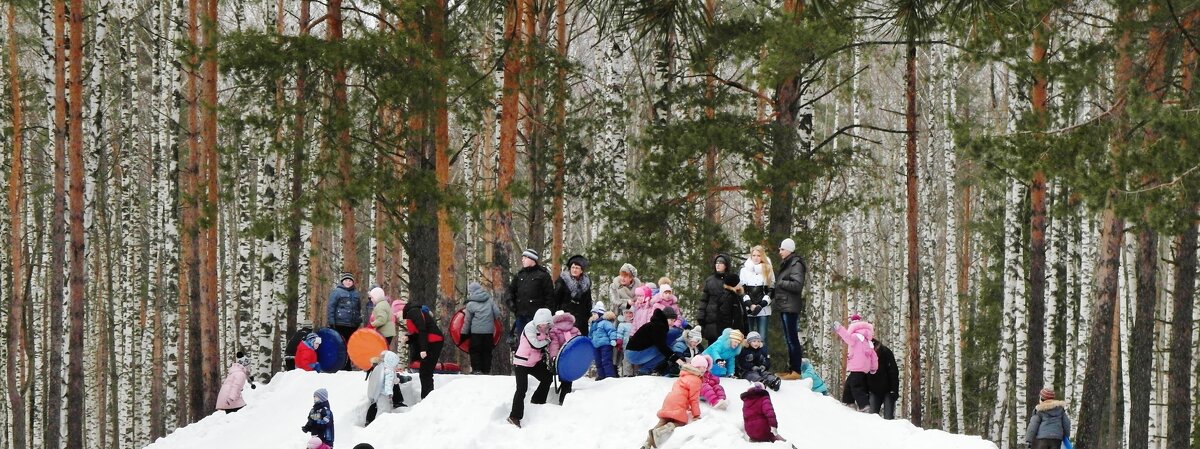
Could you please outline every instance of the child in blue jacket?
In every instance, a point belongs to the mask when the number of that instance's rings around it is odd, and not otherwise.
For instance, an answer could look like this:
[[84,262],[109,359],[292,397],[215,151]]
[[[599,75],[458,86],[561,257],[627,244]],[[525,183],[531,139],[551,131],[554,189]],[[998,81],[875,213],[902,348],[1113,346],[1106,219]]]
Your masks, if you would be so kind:
[[617,377],[613,359],[613,351],[617,344],[617,330],[613,323],[615,316],[614,312],[605,311],[602,304],[598,303],[593,309],[588,335],[592,342],[594,349],[595,362],[597,369],[597,380],[602,380],[609,377]]
[[737,356],[741,352],[744,335],[738,330],[730,328],[726,328],[718,338],[703,353],[709,355],[713,360],[713,364],[710,370],[714,376],[721,377],[733,377],[735,372]]
[[620,377],[628,377],[634,375],[631,363],[626,360],[624,356],[624,345],[632,335],[633,331],[633,327],[632,322],[634,313],[631,309],[627,309],[622,312],[622,316],[618,318],[619,322],[616,327],[616,344],[614,347],[614,365],[620,368],[619,373]]
[[326,444],[332,448],[334,444],[334,420],[328,400],[328,393],[326,389],[321,388],[314,391],[314,404],[308,415],[308,422],[302,427],[302,431],[318,437]]

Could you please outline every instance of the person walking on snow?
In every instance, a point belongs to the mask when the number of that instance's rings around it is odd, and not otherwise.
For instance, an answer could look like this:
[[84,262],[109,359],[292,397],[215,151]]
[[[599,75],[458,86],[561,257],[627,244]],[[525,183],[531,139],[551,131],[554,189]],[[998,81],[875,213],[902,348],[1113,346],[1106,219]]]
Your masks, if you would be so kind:
[[[327,307],[327,315],[329,324],[342,338],[344,342],[348,342],[350,337],[363,323],[363,305],[355,288],[356,286],[353,274],[345,271],[339,277],[339,284],[330,292]],[[344,369],[349,370],[351,366],[348,357]]]
[[367,411],[365,423],[370,424],[379,412],[388,413],[394,408],[397,402],[404,404],[395,395],[399,393],[399,389],[395,388],[398,384],[397,368],[400,362],[399,355],[389,350],[385,350],[376,358],[377,362],[368,375],[368,389],[367,394],[370,404]]
[[[227,376],[224,381],[218,395],[216,409],[225,411],[233,414],[247,405],[242,397],[242,391],[248,379],[248,370],[249,362],[244,352],[240,351],[236,353],[236,361],[230,365]],[[256,388],[251,382],[251,389]]]
[[393,319],[391,303],[381,287],[376,286],[369,291],[368,296],[373,305],[370,320],[370,325],[384,337],[389,347],[397,333],[395,320]]
[[[553,316],[550,334],[550,341],[547,352],[552,363],[548,366],[556,366],[557,361],[560,351],[566,343],[575,337],[581,335],[575,324],[575,319],[573,315],[564,311],[559,311]],[[566,395],[572,391],[572,382],[568,382],[564,381],[559,383],[559,404],[561,405],[565,400]],[[551,374],[557,375],[556,369],[550,369]]]
[[803,347],[799,337],[799,320],[804,311],[803,291],[805,287],[807,270],[805,263],[796,252],[796,243],[789,238],[782,241],[778,250],[781,261],[778,272],[775,276],[776,281],[772,296],[774,300],[773,305],[779,313],[788,351],[788,371],[778,375],[784,380],[797,380],[801,378],[803,355]]
[[602,303],[597,302],[592,310],[592,315],[588,333],[593,345],[597,376],[597,381],[612,377],[617,377],[613,356],[614,350],[618,343],[617,330],[613,323],[616,318],[612,311],[605,311]]
[[870,393],[870,404],[872,413],[879,413],[886,419],[894,419],[895,405],[899,397],[899,370],[893,352],[877,339],[872,340],[878,360],[878,371],[868,374],[867,381]]
[[859,314],[855,313],[850,318],[850,328],[843,328],[840,322],[834,321],[831,326],[832,331],[839,335],[848,348],[846,358],[846,370],[849,374],[843,390],[842,400],[843,404],[854,404],[859,411],[865,412],[869,411],[869,395],[866,376],[878,370],[878,357],[872,345],[874,334],[873,324],[863,320]]
[[334,446],[334,421],[329,402],[327,389],[321,388],[315,391],[313,395],[314,403],[308,415],[308,420],[301,430],[312,435],[320,438],[323,442],[331,448]]
[[1056,400],[1054,390],[1045,387],[1039,394],[1040,401],[1035,407],[1035,413],[1030,417],[1025,437],[1026,447],[1033,449],[1057,449],[1070,437],[1071,421],[1066,412],[1066,401]]
[[513,356],[513,372],[516,382],[512,407],[507,421],[520,429],[524,413],[524,401],[528,388],[528,377],[532,375],[539,383],[531,399],[531,404],[544,404],[550,388],[551,374],[548,368],[545,353],[550,341],[550,331],[552,316],[549,309],[541,308],[534,313],[530,322],[526,324],[518,338],[518,347]]
[[562,310],[574,316],[577,329],[581,335],[588,336],[588,324],[592,302],[592,284],[590,278],[586,273],[588,262],[582,255],[573,255],[567,261],[567,267],[561,273],[555,285],[554,290],[555,305],[558,310]]
[[554,288],[551,280],[551,276],[547,269],[538,264],[539,254],[531,249],[526,249],[521,256],[522,267],[512,278],[506,291],[504,299],[507,307],[514,315],[514,321],[508,338],[510,347],[515,351],[518,347],[518,335],[529,321],[537,310],[543,308],[549,309],[554,306],[553,301]]
[[479,374],[491,374],[491,358],[494,345],[495,319],[500,316],[500,311],[493,300],[492,296],[477,282],[471,282],[468,286],[467,302],[464,308],[465,314],[463,334],[469,337],[470,357],[470,362],[473,372]]

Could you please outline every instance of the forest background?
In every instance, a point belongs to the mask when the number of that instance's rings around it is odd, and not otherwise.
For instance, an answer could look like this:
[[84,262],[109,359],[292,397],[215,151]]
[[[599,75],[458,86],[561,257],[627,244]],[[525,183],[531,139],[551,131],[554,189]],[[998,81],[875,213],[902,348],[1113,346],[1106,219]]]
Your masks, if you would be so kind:
[[[1196,283],[1197,204],[1200,199],[1200,129],[1193,87],[1200,26],[1200,5],[1193,1],[795,0],[457,0],[5,0],[3,7],[2,188],[0,306],[4,375],[0,448],[136,448],[212,412],[221,376],[237,350],[250,352],[257,382],[282,368],[281,347],[300,322],[324,324],[324,300],[340,270],[450,316],[472,280],[501,292],[525,247],[539,251],[555,277],[567,255],[585,254],[598,300],[622,263],[633,263],[644,282],[670,276],[686,311],[694,311],[714,253],[746,254],[750,246],[794,238],[809,267],[802,331],[808,353],[833,388],[841,390],[843,346],[825,330],[855,310],[871,321],[902,367],[901,416],[923,427],[983,435],[1007,449],[1016,448],[1041,387],[1053,387],[1068,403],[1079,448],[1200,448]],[[785,359],[777,320],[767,342],[777,361]]]

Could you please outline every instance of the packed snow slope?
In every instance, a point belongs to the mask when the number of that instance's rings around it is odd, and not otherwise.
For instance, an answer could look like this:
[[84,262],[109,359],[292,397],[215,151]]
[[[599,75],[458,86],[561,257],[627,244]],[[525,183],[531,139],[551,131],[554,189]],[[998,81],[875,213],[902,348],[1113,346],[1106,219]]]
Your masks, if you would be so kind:
[[[277,374],[270,383],[243,391],[248,406],[236,413],[218,412],[152,443],[148,449],[302,449],[310,437],[300,429],[312,404],[313,390],[327,388],[336,425],[335,448],[348,449],[365,441],[378,449],[503,448],[638,448],[645,441],[648,430],[657,422],[656,413],[675,379],[649,376],[598,381],[580,379],[563,405],[528,405],[520,430],[506,422],[516,382],[512,376],[437,375],[435,390],[425,400],[399,412],[380,415],[369,427],[362,427],[367,404],[365,374],[358,372],[328,374],[294,371]],[[996,445],[980,438],[919,429],[902,420],[887,421],[878,416],[851,411],[834,399],[810,392],[808,380],[785,381],[780,391],[770,393],[779,421],[779,433],[798,448],[875,449],[996,449]],[[741,395],[750,385],[744,380],[722,379],[731,405],[722,411],[701,402],[702,419],[677,429],[663,447],[708,449],[743,448],[790,448],[786,443],[750,443],[743,430]],[[537,380],[530,379],[529,399]]]

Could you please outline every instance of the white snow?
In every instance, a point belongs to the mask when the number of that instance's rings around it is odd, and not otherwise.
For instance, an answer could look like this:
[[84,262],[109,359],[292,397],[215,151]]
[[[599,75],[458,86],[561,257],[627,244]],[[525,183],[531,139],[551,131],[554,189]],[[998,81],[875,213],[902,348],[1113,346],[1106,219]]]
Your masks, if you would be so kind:
[[[536,382],[531,377],[523,428],[518,429],[506,422],[516,384],[512,376],[435,375],[435,390],[425,400],[402,412],[381,415],[368,427],[361,427],[367,406],[365,374],[359,372],[328,374],[293,371],[277,374],[268,384],[243,391],[248,406],[234,414],[218,412],[152,443],[147,449],[297,449],[304,448],[309,436],[301,431],[316,388],[327,388],[335,418],[336,448],[349,449],[364,441],[378,448],[503,448],[552,447],[556,449],[593,448],[637,448],[645,441],[648,430],[657,422],[656,413],[675,379],[649,376],[594,381],[586,378],[576,382],[564,405],[527,405]],[[888,420],[850,410],[831,397],[824,397],[809,391],[809,380],[785,381],[780,391],[770,393],[780,423],[779,434],[800,448],[876,449],[997,449],[995,444],[976,437],[916,428],[904,420]],[[677,429],[664,448],[789,448],[788,443],[750,443],[743,430],[740,394],[750,386],[745,380],[722,379],[730,404],[727,410],[717,410],[701,402],[702,419]]]

